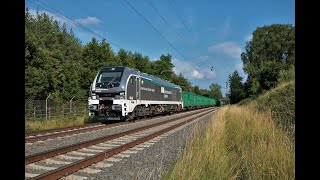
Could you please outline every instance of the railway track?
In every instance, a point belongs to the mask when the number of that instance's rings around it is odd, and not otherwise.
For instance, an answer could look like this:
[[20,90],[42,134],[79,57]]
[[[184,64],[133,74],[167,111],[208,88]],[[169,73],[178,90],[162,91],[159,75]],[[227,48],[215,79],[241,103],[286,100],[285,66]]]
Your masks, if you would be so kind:
[[[110,126],[99,123],[93,123],[89,125],[86,125],[76,126],[63,128],[48,130],[41,131],[34,133],[29,133],[25,134],[25,143],[31,143],[39,141],[43,141],[49,139],[75,134],[81,133],[83,132],[87,132],[99,129],[105,128],[106,126],[110,127]],[[111,124],[109,125],[114,125],[112,124]]]
[[[119,122],[117,123],[110,124],[106,125],[101,123],[94,123],[86,125],[62,128],[49,130],[45,130],[33,133],[29,133],[25,134],[25,143],[33,143],[38,141],[42,141],[59,137],[69,136],[71,135],[83,133],[97,130],[102,129],[120,126],[127,125],[133,122]],[[144,118],[145,119],[136,120],[136,122],[141,122],[154,119],[159,118],[157,115],[156,117]]]
[[[117,154],[125,156],[124,152],[131,153],[139,148],[134,147],[138,145],[155,138],[165,133],[197,119],[200,116],[204,116],[218,109],[219,108],[209,108],[195,113],[191,115],[190,114],[182,117],[176,117],[176,118],[134,129],[120,133],[73,145],[25,157],[25,162],[26,178],[37,179],[57,179],[78,171],[90,171],[90,168],[84,168],[94,164],[97,166],[103,166],[108,164],[102,163],[96,163],[105,159],[112,160],[113,156],[116,156]],[[93,169],[92,171],[98,171]]]

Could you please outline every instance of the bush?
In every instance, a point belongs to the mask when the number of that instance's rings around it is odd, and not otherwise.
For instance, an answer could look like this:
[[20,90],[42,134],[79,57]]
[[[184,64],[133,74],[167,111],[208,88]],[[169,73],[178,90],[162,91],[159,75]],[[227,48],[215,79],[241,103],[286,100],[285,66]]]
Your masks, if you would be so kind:
[[295,79],[295,68],[293,67],[289,68],[291,69],[286,70],[282,70],[279,72],[279,76],[278,81],[280,83],[290,81]]

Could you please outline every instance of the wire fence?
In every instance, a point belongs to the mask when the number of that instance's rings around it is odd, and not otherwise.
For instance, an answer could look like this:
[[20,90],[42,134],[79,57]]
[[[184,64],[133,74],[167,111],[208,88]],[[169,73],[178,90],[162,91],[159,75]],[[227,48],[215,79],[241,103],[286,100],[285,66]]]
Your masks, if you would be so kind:
[[77,101],[73,101],[73,97],[69,102],[65,101],[55,101],[48,98],[44,100],[25,99],[25,121],[40,120],[48,120],[56,118],[61,118],[73,116],[81,116],[86,115],[88,114],[88,110],[86,102]]

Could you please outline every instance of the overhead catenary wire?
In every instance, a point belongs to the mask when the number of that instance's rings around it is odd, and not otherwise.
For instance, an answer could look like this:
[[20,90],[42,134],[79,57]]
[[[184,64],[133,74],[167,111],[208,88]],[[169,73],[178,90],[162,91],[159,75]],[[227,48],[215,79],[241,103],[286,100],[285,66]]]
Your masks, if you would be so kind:
[[174,10],[174,11],[176,15],[183,25],[187,30],[187,31],[191,32],[180,16],[178,14],[176,10],[176,9],[173,4],[174,4],[174,2],[170,0],[168,0],[169,3]]
[[148,3],[152,8],[161,18],[174,32],[179,36],[177,37],[181,39],[181,37],[179,33],[168,23],[166,19],[162,16],[158,10],[152,3],[150,0],[146,0]]
[[132,9],[146,22],[158,33],[159,33],[161,37],[167,41],[171,47],[175,49],[185,60],[189,61],[191,66],[199,72],[201,71],[193,65],[180,51],[166,38],[152,25],[150,21],[149,21],[135,8],[126,0],[124,0],[127,5]]
[[[43,9],[47,10],[47,11],[64,19],[79,27],[88,32],[102,39],[104,39],[111,44],[112,44],[120,49],[120,45],[117,44],[111,41],[104,37],[78,22],[71,19],[55,9],[51,7],[47,4],[39,0],[35,0],[45,6],[40,6],[40,4],[35,4],[37,3],[30,1],[32,0],[27,0],[31,3],[39,7],[39,6]],[[129,3],[128,2],[127,0],[124,1],[129,5],[129,6],[135,10],[135,12],[139,14],[148,24],[152,26],[155,31],[161,35],[161,37],[165,39],[170,45],[173,48],[185,59],[190,62],[172,43],[159,32],[156,28]],[[157,8],[149,1],[151,0],[147,0],[150,5],[157,13],[168,26],[177,34],[179,38],[181,38],[180,34],[173,28],[159,12]],[[193,68],[199,72],[201,72],[200,70],[191,63],[190,64]],[[184,25],[186,29],[190,32],[188,28],[184,23],[182,20],[181,21]],[[174,8],[172,5],[173,4],[169,1],[171,5]],[[51,10],[47,9],[49,8],[53,10]],[[206,76],[205,79],[207,79]]]
[[[157,13],[168,26],[178,35],[178,39],[179,37],[181,41],[182,40],[182,36],[174,29],[176,28],[172,28],[174,27],[169,24],[171,23],[167,23],[169,22],[162,16],[158,10],[152,3],[150,0],[146,0],[148,3],[153,9],[153,10],[157,12]],[[168,0],[170,3],[172,7],[173,8],[174,8],[173,3],[173,1],[169,0]],[[213,71],[213,67],[212,66],[210,70]],[[188,28],[186,26],[186,29],[190,32]],[[183,20],[180,19],[180,20],[183,24]],[[180,16],[176,13],[179,18]],[[191,59],[193,58],[188,58]],[[175,10],[174,12],[176,12]]]
[[[66,16],[57,10],[51,7],[45,3],[39,0],[35,0],[37,1],[43,5],[42,7],[41,5],[31,1],[32,0],[26,0],[33,4],[37,6],[39,6],[45,10],[66,20],[79,27],[98,37],[102,39],[104,39],[108,42],[114,45],[120,49],[121,48],[120,45],[117,44],[113,42],[98,34],[92,30]],[[144,16],[140,13],[126,0],[124,0],[128,5],[131,8],[141,17],[158,33],[160,34],[162,38],[163,38],[168,42],[170,46],[176,50],[185,60],[189,61],[191,66],[196,70],[199,72],[201,71],[193,65],[174,45],[157,30]],[[47,9],[50,8],[51,10]],[[48,8],[46,8],[47,6]]]
[[[179,39],[182,40],[182,36],[177,32],[173,26],[171,26],[169,22],[162,16],[158,10],[152,3],[150,0],[146,0],[150,6],[151,6],[154,11],[156,11],[156,12],[169,27],[177,34]],[[213,71],[213,67],[212,66],[210,70]],[[206,77],[204,78],[208,80],[208,78]],[[189,29],[188,31],[190,32]],[[197,70],[200,72],[198,69]],[[189,59],[191,59],[190,57]]]
[[186,25],[179,14],[176,12],[178,12],[176,7],[174,6],[177,6],[173,4],[176,4],[172,1],[174,0],[168,0],[169,4],[170,4],[174,11],[173,11],[181,22],[185,28],[189,33],[194,33],[191,31],[190,30]]
[[[176,4],[172,1],[174,0],[168,0],[169,4],[170,4],[174,11],[174,12],[185,28],[189,33],[192,33],[188,27],[186,25],[179,14],[176,12],[178,12],[176,7],[174,6],[177,6],[173,4]],[[207,53],[203,53],[206,51],[203,51],[203,49],[200,50],[204,52],[201,53],[205,54]],[[210,70],[213,71],[213,67],[212,66]],[[208,79],[209,81],[209,79],[205,77],[205,79]]]
[[[102,39],[104,39],[111,44],[112,44],[120,49],[121,48],[120,45],[117,44],[109,40],[107,40],[107,38],[100,35],[95,32],[89,28],[77,22],[66,16],[60,12],[55,9],[51,7],[45,3],[39,0],[35,0],[37,1],[43,5],[46,6],[46,7],[45,7],[41,6],[41,8],[45,9],[47,11],[64,19],[83,29],[96,36]],[[40,6],[39,4],[35,4],[37,3],[30,1],[32,0],[26,0],[33,4],[37,6]],[[51,10],[47,9],[50,8]]]
[[[169,22],[162,16],[158,10],[152,3],[150,0],[146,0],[150,6],[154,9],[154,11],[158,12],[157,13],[168,26],[178,35],[177,37],[181,40],[182,40],[182,36],[176,31],[174,27],[169,24],[171,23],[167,23]],[[190,32],[189,29],[188,31]],[[193,58],[188,58],[191,59]]]

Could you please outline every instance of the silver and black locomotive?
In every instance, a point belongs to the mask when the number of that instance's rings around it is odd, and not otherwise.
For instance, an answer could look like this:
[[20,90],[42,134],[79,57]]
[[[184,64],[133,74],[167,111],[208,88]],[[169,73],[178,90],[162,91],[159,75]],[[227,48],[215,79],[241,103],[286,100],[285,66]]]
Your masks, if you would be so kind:
[[182,110],[183,106],[182,95],[182,91],[181,87],[169,82],[128,67],[109,67],[101,69],[97,74],[90,88],[90,94],[88,100],[89,110],[91,115],[97,116],[100,121],[104,122],[112,120],[121,121],[129,120],[130,121],[140,117],[150,116],[160,114],[178,112]]

